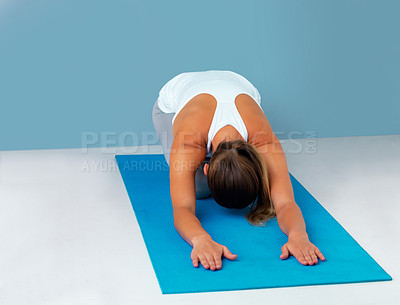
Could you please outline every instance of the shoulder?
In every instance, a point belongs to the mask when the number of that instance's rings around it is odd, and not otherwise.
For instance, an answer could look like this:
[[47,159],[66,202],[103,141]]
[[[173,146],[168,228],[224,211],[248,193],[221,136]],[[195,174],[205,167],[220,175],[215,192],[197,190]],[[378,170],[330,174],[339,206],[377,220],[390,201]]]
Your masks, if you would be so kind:
[[239,113],[243,120],[248,132],[248,140],[250,143],[259,145],[262,143],[268,143],[274,136],[271,126],[264,112],[258,104],[249,96],[245,94],[240,94],[237,98],[235,102]]
[[216,101],[211,95],[207,94],[200,94],[188,102],[180,111],[176,117],[172,126],[173,130],[173,134],[174,138],[180,135],[187,133],[192,133],[197,140],[202,142],[198,144],[206,146],[207,142],[208,133],[213,117],[216,107]]

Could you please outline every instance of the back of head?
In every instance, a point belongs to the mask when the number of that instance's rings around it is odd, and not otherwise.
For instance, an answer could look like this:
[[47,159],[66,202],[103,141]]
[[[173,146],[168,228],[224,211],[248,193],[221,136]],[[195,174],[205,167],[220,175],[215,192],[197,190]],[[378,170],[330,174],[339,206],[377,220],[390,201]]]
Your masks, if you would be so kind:
[[209,187],[214,200],[220,205],[227,208],[241,209],[251,205],[250,211],[246,216],[247,220],[254,225],[262,225],[269,219],[275,216],[275,211],[270,198],[267,168],[264,160],[258,151],[252,145],[245,141],[241,140],[225,141],[220,143],[210,159],[209,167],[207,177]]

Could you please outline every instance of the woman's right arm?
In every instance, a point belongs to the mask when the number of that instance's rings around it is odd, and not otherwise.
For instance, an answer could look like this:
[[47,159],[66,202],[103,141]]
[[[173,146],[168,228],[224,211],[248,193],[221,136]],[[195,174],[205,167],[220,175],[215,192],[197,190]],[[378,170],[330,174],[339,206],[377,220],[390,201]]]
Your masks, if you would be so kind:
[[198,267],[199,260],[204,268],[213,270],[222,268],[221,256],[223,255],[229,259],[235,259],[237,255],[234,255],[224,246],[214,242],[209,234],[204,230],[195,214],[196,202],[195,177],[196,169],[200,166],[206,155],[206,150],[200,145],[195,144],[191,137],[186,137],[189,139],[184,139],[184,137],[176,137],[173,142],[170,155],[170,185],[171,199],[173,206],[174,225],[176,229],[185,241],[189,243],[193,248],[191,258],[195,267]]
[[182,135],[180,139],[176,136],[172,144],[170,156],[170,190],[173,207],[174,224],[179,233],[189,244],[193,246],[193,241],[196,237],[209,235],[202,227],[199,221],[195,215],[196,202],[195,187],[195,172],[205,158],[205,150],[201,147],[196,147],[197,145],[193,143],[192,137],[184,137]]

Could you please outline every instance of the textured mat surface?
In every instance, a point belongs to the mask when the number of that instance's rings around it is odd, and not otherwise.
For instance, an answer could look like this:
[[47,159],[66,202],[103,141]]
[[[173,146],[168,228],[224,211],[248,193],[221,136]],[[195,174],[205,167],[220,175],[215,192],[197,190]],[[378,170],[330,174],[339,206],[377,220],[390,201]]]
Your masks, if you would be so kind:
[[313,266],[302,266],[292,255],[286,260],[280,260],[280,249],[287,241],[287,237],[279,228],[276,218],[268,222],[266,227],[255,227],[250,225],[244,217],[248,210],[231,210],[218,206],[211,197],[197,201],[196,214],[205,229],[215,241],[227,246],[238,258],[232,262],[224,258],[222,270],[214,271],[206,270],[202,267],[194,268],[190,258],[191,246],[185,242],[174,228],[169,188],[169,169],[163,155],[116,155],[117,163],[143,236],[155,272],[163,294],[236,290],[245,289],[266,288],[362,282],[391,280],[391,278],[374,260],[318,202],[291,174],[291,179],[294,191],[296,203],[300,206],[305,220],[310,241],[314,243],[326,257],[325,261]]

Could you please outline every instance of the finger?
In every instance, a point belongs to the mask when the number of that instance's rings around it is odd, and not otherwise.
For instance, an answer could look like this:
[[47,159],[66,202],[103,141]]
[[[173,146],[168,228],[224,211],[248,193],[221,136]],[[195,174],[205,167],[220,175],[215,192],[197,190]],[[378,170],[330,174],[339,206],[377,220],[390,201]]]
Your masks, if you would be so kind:
[[199,261],[197,256],[193,257],[192,260],[193,266],[197,268],[198,267],[198,263]]
[[212,270],[215,270],[216,266],[213,255],[209,254],[206,254],[206,257],[208,262],[210,266],[211,271]]
[[223,246],[223,256],[230,260],[233,260],[237,258],[237,255],[236,254],[232,254],[226,246]]
[[315,252],[319,258],[323,261],[325,260],[325,258],[323,254],[322,254],[318,248],[317,249],[316,247]]
[[205,256],[203,255],[199,255],[199,258],[201,263],[205,269],[208,269],[209,267],[209,265],[207,260]]
[[282,253],[280,257],[282,260],[283,258],[283,260],[288,258],[289,256],[289,251],[286,244],[281,248]]
[[314,263],[316,264],[318,263],[318,259],[314,251],[315,250],[310,250],[310,251],[309,253]]
[[304,252],[302,251],[303,254],[306,260],[309,265],[314,265],[314,263],[312,259],[311,258],[311,257],[308,252],[304,251]]
[[222,267],[222,263],[221,256],[215,255],[214,256],[214,260],[216,265],[216,269],[221,269]]
[[307,262],[305,258],[304,257],[303,253],[300,251],[296,251],[292,253],[299,262],[303,265],[307,265]]

